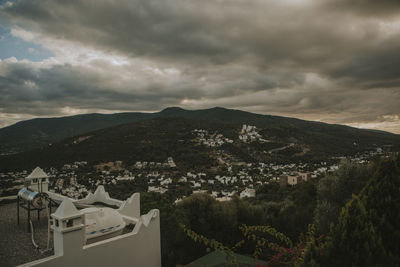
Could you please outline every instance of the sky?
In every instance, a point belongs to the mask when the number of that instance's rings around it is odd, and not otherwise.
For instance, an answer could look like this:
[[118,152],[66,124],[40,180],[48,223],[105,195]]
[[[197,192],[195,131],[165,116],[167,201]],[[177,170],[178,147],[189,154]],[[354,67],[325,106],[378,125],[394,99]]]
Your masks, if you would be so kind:
[[203,109],[217,106],[259,113],[286,116],[400,133],[400,1],[396,0],[136,0],[71,0],[67,1],[45,0],[26,0],[8,1],[0,0],[0,128],[30,118],[74,115],[84,113],[110,113],[132,111],[155,112],[167,107],[178,106],[187,109]]

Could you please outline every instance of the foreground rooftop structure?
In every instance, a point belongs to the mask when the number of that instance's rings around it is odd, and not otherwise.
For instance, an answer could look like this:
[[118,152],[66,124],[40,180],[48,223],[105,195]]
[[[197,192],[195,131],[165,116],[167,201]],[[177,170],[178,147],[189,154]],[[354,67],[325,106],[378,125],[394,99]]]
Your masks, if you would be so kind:
[[[57,267],[68,266],[151,266],[157,267],[161,266],[160,223],[159,209],[150,210],[147,214],[140,215],[140,196],[137,192],[125,201],[121,201],[111,198],[101,185],[94,194],[90,194],[84,199],[75,201],[69,198],[58,198],[50,193],[49,196],[62,201],[55,213],[51,214],[52,223],[51,227],[53,231],[54,255],[49,257],[27,263],[21,266],[53,266]],[[117,206],[117,209],[93,207],[94,203],[103,203],[110,206]],[[122,228],[126,225],[134,226],[132,230],[120,235]],[[94,242],[88,242],[92,233],[103,238],[98,239]],[[106,221],[109,225],[101,224],[101,220]],[[93,217],[93,213],[96,213],[97,217]],[[80,211],[78,207],[85,208]],[[115,217],[121,218],[119,222]],[[108,233],[119,233],[112,235]],[[93,226],[92,230],[88,229]]]

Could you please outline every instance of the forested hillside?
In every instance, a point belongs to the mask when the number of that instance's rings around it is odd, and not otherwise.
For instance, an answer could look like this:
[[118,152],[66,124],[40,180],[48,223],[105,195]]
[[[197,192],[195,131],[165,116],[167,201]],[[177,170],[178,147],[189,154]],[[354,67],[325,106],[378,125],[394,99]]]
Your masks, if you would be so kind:
[[[281,187],[277,184],[271,183],[259,189],[255,199],[240,199],[236,197],[227,202],[219,202],[205,194],[194,194],[175,205],[166,195],[154,193],[142,193],[141,198],[143,213],[155,207],[161,210],[162,257],[165,266],[173,266],[177,263],[186,264],[205,254],[207,247],[214,247],[203,243],[204,239],[218,241],[229,249],[242,240],[242,244],[234,249],[236,253],[255,256],[269,263],[270,266],[398,266],[400,262],[400,220],[399,215],[400,191],[400,155],[394,158],[380,160],[364,166],[344,161],[337,172],[328,175],[318,181],[314,180],[294,187]],[[106,188],[113,197],[123,199],[136,190],[135,186],[127,184],[123,187],[110,185]],[[182,225],[191,231],[189,235],[185,234]],[[258,246],[257,240],[264,240],[263,244]],[[253,233],[254,238],[247,235]]]
[[337,146],[348,146],[352,149],[364,148],[366,146],[389,144],[398,146],[400,142],[400,137],[390,133],[358,129],[346,126],[307,121],[277,116],[263,115],[247,112],[216,107],[211,109],[197,110],[186,110],[179,108],[169,108],[153,113],[141,113],[137,112],[109,114],[88,114],[57,118],[43,118],[23,121],[13,125],[0,129],[0,154],[6,154],[27,151],[36,148],[46,147],[50,144],[56,143],[64,139],[115,126],[155,118],[176,117],[196,120],[200,120],[217,123],[238,125],[249,124],[265,129],[265,135],[272,134],[287,139],[297,140],[307,143],[312,143],[320,149],[331,149]]
[[[162,162],[168,157],[172,156],[181,170],[196,169],[200,170],[208,169],[221,163],[219,159],[233,159],[238,162],[304,162],[329,160],[333,157],[346,156],[353,156],[360,152],[373,151],[380,147],[390,151],[398,151],[400,143],[399,135],[379,134],[342,126],[321,124],[317,127],[299,127],[288,124],[263,126],[260,122],[251,132],[258,135],[257,139],[250,141],[241,140],[239,136],[243,125],[239,123],[224,123],[213,120],[203,120],[171,117],[169,118],[156,118],[107,128],[83,134],[37,149],[11,155],[0,156],[0,171],[7,171],[31,169],[37,166],[48,167],[59,167],[68,162],[81,161],[87,161],[91,165],[111,161],[122,161],[128,166],[137,161],[151,161]],[[213,145],[203,145],[199,143],[195,130],[199,129],[207,131],[209,138],[220,138],[231,141]],[[312,125],[316,124],[309,122],[297,122]]]

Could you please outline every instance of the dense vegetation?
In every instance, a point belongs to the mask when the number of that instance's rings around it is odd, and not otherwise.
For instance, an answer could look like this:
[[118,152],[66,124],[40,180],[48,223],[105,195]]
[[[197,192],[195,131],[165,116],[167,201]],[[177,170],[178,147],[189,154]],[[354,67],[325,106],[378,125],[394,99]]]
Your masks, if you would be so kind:
[[[245,237],[244,233],[249,233],[252,225],[265,225],[255,232],[256,237],[272,242],[276,233],[290,240],[291,247],[282,244],[277,251],[266,246],[258,251],[260,258],[268,262],[272,266],[356,266],[398,266],[400,262],[400,205],[400,157],[382,160],[366,165],[358,165],[344,161],[338,171],[319,180],[307,182],[294,187],[281,187],[273,182],[258,189],[256,199],[241,199],[234,197],[232,201],[220,202],[205,194],[195,194],[174,205],[170,196],[156,193],[141,193],[142,213],[156,207],[161,210],[162,258],[163,266],[174,266],[178,263],[186,264],[205,254],[208,246],[194,241],[186,235],[180,225],[184,225],[195,233],[218,241],[230,248],[242,240],[247,240],[235,251],[240,254],[253,255],[256,244]],[[123,199],[136,190],[135,185],[127,183],[123,188],[116,185],[105,188],[115,197]]]
[[377,169],[369,180],[359,194],[353,194],[351,198],[341,210],[337,223],[331,225],[330,230],[325,242],[319,247],[310,246],[310,249],[306,252],[307,256],[304,262],[306,266],[312,264],[322,266],[400,266],[400,260],[400,155],[395,159],[382,161],[378,164]]

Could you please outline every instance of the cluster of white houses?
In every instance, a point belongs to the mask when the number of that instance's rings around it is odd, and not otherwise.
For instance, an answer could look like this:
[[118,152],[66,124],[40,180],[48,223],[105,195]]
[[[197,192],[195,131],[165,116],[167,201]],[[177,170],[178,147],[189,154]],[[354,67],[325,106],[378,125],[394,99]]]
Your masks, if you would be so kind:
[[240,140],[245,143],[247,143],[257,141],[262,142],[260,143],[268,142],[268,140],[263,139],[261,135],[259,134],[256,126],[253,126],[244,124],[242,127],[241,131],[239,133],[239,140]]
[[[183,175],[177,177],[173,175],[173,168],[163,169],[152,168],[138,169],[129,171],[123,168],[123,162],[118,162],[113,165],[122,167],[117,172],[103,171],[95,173],[84,174],[85,179],[91,188],[103,185],[110,185],[119,183],[125,181],[134,181],[139,178],[146,183],[148,192],[153,192],[166,193],[171,187],[175,187],[177,183],[186,183],[190,185],[194,192],[201,190],[206,190],[212,195],[217,198],[229,198],[235,193],[252,198],[253,194],[241,193],[253,189],[257,186],[268,183],[271,181],[278,181],[284,184],[294,185],[309,178],[314,178],[327,171],[334,170],[337,166],[328,166],[321,164],[318,168],[311,172],[300,172],[307,173],[307,177],[301,179],[298,174],[293,174],[296,170],[309,168],[307,164],[299,165],[293,164],[279,165],[262,163],[256,164],[246,164],[234,169],[231,165],[226,172],[219,174],[211,175],[204,172],[198,172],[190,171]],[[67,170],[63,169],[59,171],[53,168],[49,168],[50,177],[53,177],[55,192],[60,193],[71,198],[81,199],[85,197],[89,191],[85,185],[77,183],[77,173],[80,170],[74,168]],[[15,179],[16,184],[12,188],[18,189],[22,187],[21,179]],[[172,158],[168,159],[172,166],[176,166]],[[18,177],[26,176],[26,172],[18,173]],[[278,178],[282,176],[286,176],[286,180]],[[252,174],[255,170],[257,175]],[[178,199],[183,196],[177,196]],[[75,165],[80,166],[77,164],[70,164]]]
[[71,164],[64,164],[63,167],[64,170],[78,169],[79,168],[87,165],[87,161],[77,161]]
[[[59,170],[52,168],[48,169],[49,177],[53,178],[55,191],[68,197],[78,199],[84,198],[89,192],[88,188],[77,181],[78,173],[84,171],[78,176],[93,188],[102,185],[117,184],[124,181],[134,181],[138,178],[145,182],[148,192],[166,193],[170,188],[174,188],[179,183],[186,183],[190,185],[193,193],[205,190],[218,199],[227,199],[236,193],[250,198],[253,194],[242,193],[273,181],[278,182],[282,185],[293,185],[338,169],[338,164],[329,165],[325,162],[312,165],[307,163],[299,164],[277,164],[260,162],[255,164],[248,163],[236,165],[225,160],[226,171],[210,173],[189,171],[185,174],[174,175],[178,168],[171,156],[162,165],[168,167],[157,168],[161,163],[141,161],[136,163],[134,168],[129,170],[125,168],[125,164],[121,161],[116,161],[111,164],[115,170],[104,170],[91,173],[87,173],[86,162],[77,162],[66,164]],[[7,187],[0,188],[0,200],[15,197],[16,191],[23,187],[24,178],[28,175],[28,171],[0,173],[0,179],[7,182]],[[366,163],[370,157],[382,153],[381,148],[350,159],[358,163]],[[48,181],[41,181],[32,177],[32,186],[47,186]],[[254,132],[255,128],[246,126],[245,131]]]
[[200,129],[196,129],[191,132],[196,135],[195,142],[196,140],[199,144],[211,147],[217,147],[221,146],[226,143],[233,143],[233,140],[230,139],[225,137],[221,134],[217,132],[215,132],[211,134],[206,130]]
[[[137,161],[133,166],[127,167],[126,163],[119,161],[105,163],[97,165],[97,171],[91,172],[86,161],[79,161],[65,164],[61,169],[51,168],[47,170],[50,177],[54,177],[55,187],[61,193],[73,198],[84,198],[88,192],[87,188],[77,182],[78,172],[81,179],[87,180],[89,185],[94,186],[113,184],[125,181],[133,181],[139,177],[144,178],[148,186],[148,191],[164,193],[168,191],[169,187],[175,183],[187,182],[191,184],[193,190],[201,190],[208,189],[213,186],[227,190],[240,192],[246,188],[251,188],[273,181],[278,181],[282,184],[294,185],[309,178],[315,178],[326,173],[337,170],[338,164],[328,165],[325,161],[318,164],[301,163],[279,164],[259,162],[255,163],[236,162],[232,159],[226,158],[223,163],[226,167],[226,171],[218,171],[211,175],[200,172],[190,171],[178,178],[172,176],[178,169],[172,157],[168,157],[166,162]],[[15,197],[16,191],[23,187],[24,179],[29,173],[25,171],[0,173],[0,179],[4,186],[0,190],[0,201]],[[385,154],[384,150],[379,147],[375,149],[350,158],[354,162],[362,164],[368,163],[371,157]],[[247,125],[243,125],[241,132],[257,137],[257,128]],[[300,177],[296,172],[308,173],[306,178]],[[205,129],[196,131],[204,134]],[[345,157],[338,157],[334,159],[340,160]],[[222,194],[221,189],[218,194]]]
[[[200,144],[211,147],[217,147],[221,146],[226,143],[232,143],[235,141],[225,137],[221,134],[217,132],[210,134],[208,130],[200,129],[196,129],[191,132],[196,135],[195,140]],[[258,141],[262,143],[268,142],[268,140],[262,138],[262,137],[258,132],[257,126],[253,126],[244,124],[241,129],[238,136],[239,141],[246,143],[255,142],[253,141]]]
[[168,157],[166,162],[162,163],[163,162],[149,162],[145,161],[141,162],[142,161],[138,161],[134,164],[134,168],[139,169],[144,169],[159,168],[164,167],[175,168],[176,166],[176,165],[172,157]]
[[[71,198],[79,199],[83,198],[89,193],[89,189],[85,184],[88,184],[91,189],[101,185],[114,185],[125,181],[136,182],[137,179],[146,186],[148,192],[154,192],[165,193],[171,189],[184,184],[190,185],[194,194],[200,190],[204,190],[219,200],[228,200],[233,194],[237,194],[243,197],[253,197],[254,193],[247,193],[257,187],[272,181],[280,182],[283,185],[295,185],[301,181],[305,181],[310,178],[315,178],[322,174],[336,169],[338,165],[327,166],[326,162],[315,166],[311,166],[307,164],[290,164],[278,165],[270,163],[264,163],[237,165],[227,165],[229,167],[223,172],[210,173],[190,171],[184,174],[175,174],[177,169],[175,163],[172,158],[168,158],[168,168],[159,168],[125,169],[122,161],[112,163],[115,166],[121,166],[117,171],[101,171],[86,173],[88,169],[78,169],[86,165],[83,164],[69,164],[79,166],[77,170],[75,167],[67,170],[63,168],[59,171],[54,168],[49,168],[49,175],[52,179],[52,183],[56,192]],[[17,190],[23,186],[20,178],[13,179],[13,185],[9,190]],[[9,197],[12,191],[4,191],[8,189],[3,189],[4,197]],[[26,176],[27,171],[16,174],[20,177]],[[182,195],[176,195],[177,199],[182,198]],[[83,184],[79,184],[81,180]]]

